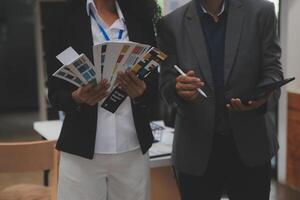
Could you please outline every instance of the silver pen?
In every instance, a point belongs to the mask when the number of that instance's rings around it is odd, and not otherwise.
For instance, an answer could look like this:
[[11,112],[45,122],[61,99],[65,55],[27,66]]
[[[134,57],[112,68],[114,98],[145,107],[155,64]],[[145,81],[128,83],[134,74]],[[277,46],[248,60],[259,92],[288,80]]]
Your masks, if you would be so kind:
[[[181,75],[186,76],[188,76],[176,65],[174,65],[174,67]],[[197,90],[200,94],[206,98],[207,98],[207,96],[202,89],[198,88],[197,89]]]

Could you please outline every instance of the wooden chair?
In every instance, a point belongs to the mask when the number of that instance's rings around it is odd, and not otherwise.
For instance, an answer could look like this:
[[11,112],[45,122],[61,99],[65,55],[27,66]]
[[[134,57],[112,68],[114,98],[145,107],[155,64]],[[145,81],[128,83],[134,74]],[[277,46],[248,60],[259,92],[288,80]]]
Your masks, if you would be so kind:
[[[5,172],[9,173],[14,172],[30,172],[39,171],[50,170],[50,178],[49,187],[43,189],[47,189],[50,192],[51,200],[56,200],[57,187],[58,169],[58,153],[54,148],[56,141],[38,141],[34,142],[10,143],[0,143],[0,172]],[[2,192],[2,195],[8,195],[6,193],[13,193],[16,187],[13,186],[3,190],[7,192]],[[22,189],[17,189],[19,190],[14,192],[20,192],[24,193],[24,188]],[[31,185],[27,187],[32,191],[34,186]],[[39,191],[42,186],[36,186]],[[1,198],[1,191],[0,193],[0,200]]]

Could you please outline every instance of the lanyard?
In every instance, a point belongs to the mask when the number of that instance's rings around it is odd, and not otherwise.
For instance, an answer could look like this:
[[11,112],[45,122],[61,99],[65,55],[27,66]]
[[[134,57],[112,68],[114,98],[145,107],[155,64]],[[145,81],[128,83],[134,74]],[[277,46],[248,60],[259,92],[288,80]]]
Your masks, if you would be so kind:
[[[98,22],[96,19],[96,18],[92,10],[90,10],[90,14],[92,18],[96,23],[97,24],[100,31],[103,35],[106,41],[110,41],[111,40],[108,34],[105,30]],[[118,40],[121,40],[123,36],[124,31],[122,30],[119,31]]]

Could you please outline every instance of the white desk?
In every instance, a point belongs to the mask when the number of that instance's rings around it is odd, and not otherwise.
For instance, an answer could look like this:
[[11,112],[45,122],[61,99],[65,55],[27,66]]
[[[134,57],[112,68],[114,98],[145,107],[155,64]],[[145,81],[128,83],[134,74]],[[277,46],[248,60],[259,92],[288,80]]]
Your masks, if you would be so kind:
[[[158,121],[154,123],[164,127],[164,130],[161,131],[160,142],[154,143],[152,147],[149,151],[150,156],[157,156],[157,155],[170,153],[172,151],[173,133],[173,129],[164,126],[163,122],[159,121]],[[62,121],[58,120],[53,120],[55,121],[44,121],[34,122],[33,126],[34,130],[38,133],[44,138],[48,140],[57,140],[59,136],[62,126]],[[172,165],[171,164],[171,156],[165,156],[163,157],[151,158],[150,164],[151,168],[163,167]]]

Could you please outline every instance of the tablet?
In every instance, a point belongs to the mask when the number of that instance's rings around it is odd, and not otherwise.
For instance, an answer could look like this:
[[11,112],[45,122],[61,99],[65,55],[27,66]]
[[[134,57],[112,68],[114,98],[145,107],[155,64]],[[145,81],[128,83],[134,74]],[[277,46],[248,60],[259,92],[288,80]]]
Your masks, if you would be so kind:
[[295,80],[295,77],[291,78],[290,78],[274,82],[261,85],[256,88],[251,92],[250,92],[247,94],[240,97],[241,101],[245,104],[248,104],[249,101],[256,100],[260,98],[266,94],[267,93],[275,90],[280,88],[285,85]]

